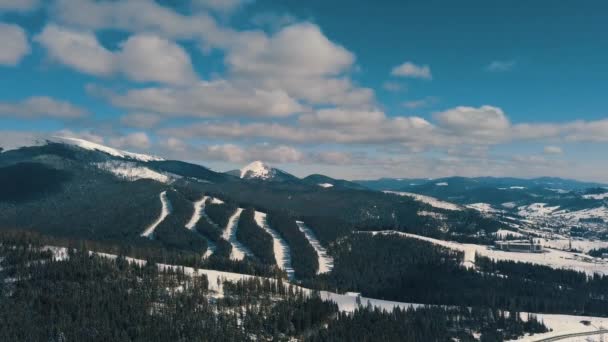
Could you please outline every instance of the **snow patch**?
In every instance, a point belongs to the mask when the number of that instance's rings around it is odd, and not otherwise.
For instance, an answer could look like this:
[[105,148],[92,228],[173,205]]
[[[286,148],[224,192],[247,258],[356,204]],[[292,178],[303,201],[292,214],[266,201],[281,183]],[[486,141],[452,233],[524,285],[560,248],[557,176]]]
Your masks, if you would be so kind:
[[509,189],[518,190],[522,190],[526,189],[526,187],[520,186],[510,186]]
[[469,204],[465,206],[468,208],[473,209],[482,213],[499,213],[503,211],[499,210],[498,210],[492,207],[490,204],[486,203],[472,203],[474,204]]
[[267,223],[267,214],[255,210],[254,218],[258,226],[264,229],[267,233],[271,235],[273,239],[273,249],[275,257],[276,262],[279,268],[287,273],[288,279],[293,280],[295,273],[291,263],[291,258],[290,249],[287,243],[275,230],[271,229]]
[[275,172],[271,167],[264,163],[260,161],[255,161],[240,169],[240,178],[248,178],[265,179],[269,179],[274,176]]
[[171,210],[171,205],[168,199],[167,195],[167,191],[163,191],[159,196],[162,204],[162,207],[160,215],[157,220],[152,223],[140,236],[145,237],[152,239],[153,237],[153,233],[157,226],[170,214]]
[[317,185],[324,188],[330,188],[334,186],[333,184],[329,183],[321,183]]
[[450,185],[446,182],[439,182],[434,185],[438,186],[446,186]]
[[317,274],[321,274],[330,272],[333,268],[333,259],[328,255],[326,250],[320,243],[311,229],[305,225],[303,221],[296,221],[296,223],[301,232],[303,232],[310,243],[317,253],[319,266]]
[[167,175],[152,170],[146,167],[140,166],[134,163],[114,160],[95,164],[98,168],[111,173],[115,175],[116,177],[130,181],[134,181],[140,179],[151,179],[159,182],[168,184],[174,179]]
[[586,199],[590,199],[599,200],[608,199],[608,192],[600,194],[591,194],[583,195],[582,197]]
[[436,208],[458,211],[463,209],[461,207],[455,204],[448,202],[442,201],[433,197],[412,193],[406,192],[386,191],[382,191],[385,193],[398,195],[403,196],[411,197],[418,201],[428,204]]
[[164,159],[159,157],[143,154],[129,152],[116,149],[92,142],[77,138],[57,136],[53,138],[59,139],[63,142],[71,144],[87,150],[96,151],[102,152],[110,155],[116,157],[128,159],[133,159],[145,162],[152,161],[163,161]]

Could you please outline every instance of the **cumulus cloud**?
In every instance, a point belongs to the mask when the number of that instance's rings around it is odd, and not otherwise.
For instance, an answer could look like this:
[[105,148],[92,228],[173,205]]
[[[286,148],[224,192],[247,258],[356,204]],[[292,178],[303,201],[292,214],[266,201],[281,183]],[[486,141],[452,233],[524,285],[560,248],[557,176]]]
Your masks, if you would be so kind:
[[0,65],[14,66],[18,64],[24,56],[30,53],[30,48],[26,33],[20,26],[2,23],[0,22],[0,46]]
[[435,116],[441,126],[451,131],[460,132],[471,134],[486,136],[494,136],[500,132],[506,131],[510,126],[509,120],[502,110],[496,107],[486,105],[478,108],[462,106],[454,108],[435,114]]
[[432,79],[431,68],[427,65],[417,65],[409,61],[407,61],[395,67],[391,70],[391,75],[395,76],[421,79],[430,80]]
[[557,146],[545,146],[544,149],[544,153],[547,154],[562,154],[563,152],[561,147]]
[[285,117],[306,109],[298,101],[282,90],[269,90],[262,88],[252,88],[236,85],[225,80],[209,81],[202,81],[189,87],[178,88],[164,87],[154,87],[130,90],[124,94],[116,94],[97,90],[90,88],[100,95],[105,96],[116,106],[129,109],[160,113],[166,116],[219,117],[225,116],[260,117]]
[[509,71],[515,67],[516,63],[514,60],[495,60],[497,61],[493,61],[485,67],[486,71],[495,72],[504,72]]
[[60,119],[77,119],[89,115],[87,111],[68,102],[59,100],[44,96],[34,96],[18,102],[0,102],[0,117],[13,117],[25,119],[49,118]]
[[180,85],[194,82],[197,78],[189,56],[183,48],[177,44],[157,36],[146,34],[133,35],[121,44],[119,51],[113,52],[102,46],[93,32],[71,29],[50,24],[41,33],[35,37],[35,40],[44,46],[53,60],[82,72],[99,76],[106,76],[117,73],[121,73],[134,81],[149,82],[147,81]]
[[21,12],[25,12],[33,10],[39,7],[40,3],[40,0],[0,0],[0,11],[4,11],[11,12],[9,11]]
[[145,132],[135,132],[120,136],[112,137],[108,139],[108,143],[112,146],[125,149],[132,148],[140,150],[145,150],[150,148],[151,144],[151,140]]

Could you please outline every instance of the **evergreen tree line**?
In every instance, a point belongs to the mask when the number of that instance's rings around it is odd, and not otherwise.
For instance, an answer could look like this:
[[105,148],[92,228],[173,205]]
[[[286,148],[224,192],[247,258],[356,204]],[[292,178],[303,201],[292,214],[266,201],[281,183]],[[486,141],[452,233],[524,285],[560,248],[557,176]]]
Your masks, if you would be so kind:
[[463,254],[425,241],[395,236],[362,234],[354,234],[336,244],[334,250],[334,270],[304,283],[311,287],[323,288],[333,291],[358,291],[369,297],[416,303],[487,307],[519,311],[601,316],[608,316],[608,278],[604,276],[587,277],[584,273],[551,269],[547,267],[523,263],[497,262],[481,257],[477,259],[477,269],[467,269],[462,266]]
[[294,269],[296,279],[302,279],[311,278],[315,276],[318,269],[318,257],[315,250],[305,236],[299,229],[293,217],[283,212],[269,212],[267,218],[268,224],[273,229],[277,231],[288,244],[290,249],[292,260],[292,265]]
[[236,234],[237,240],[249,248],[256,257],[263,263],[269,265],[276,265],[276,260],[274,255],[273,240],[272,236],[256,223],[254,216],[255,212],[253,208],[248,208],[243,211],[240,217]]
[[457,336],[464,341],[472,341],[472,332],[481,332],[483,341],[498,341],[547,330],[533,316],[526,322],[519,319],[517,313],[505,314],[496,310],[484,310],[435,307],[387,312],[362,307],[353,314],[340,313],[336,304],[322,300],[314,294],[308,295],[281,280],[255,279],[243,280],[235,283],[223,282],[224,295],[217,299],[208,290],[207,277],[189,277],[179,270],[160,272],[154,262],[143,266],[132,264],[122,257],[111,260],[70,249],[68,260],[53,261],[50,254],[33,247],[38,243],[14,245],[12,241],[0,240],[0,257],[0,341],[235,341],[254,340],[367,341],[372,340],[395,341],[444,341]]

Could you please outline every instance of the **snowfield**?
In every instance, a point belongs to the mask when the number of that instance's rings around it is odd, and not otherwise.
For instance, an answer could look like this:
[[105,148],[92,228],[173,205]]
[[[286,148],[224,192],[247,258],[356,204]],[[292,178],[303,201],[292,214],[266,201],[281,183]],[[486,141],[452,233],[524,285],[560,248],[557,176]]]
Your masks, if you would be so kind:
[[243,260],[245,256],[252,256],[253,254],[243,245],[239,242],[236,237],[236,233],[238,228],[238,222],[243,209],[239,207],[235,212],[230,218],[228,222],[227,226],[224,230],[222,237],[226,240],[231,243],[232,247],[231,255],[231,259],[238,260]]
[[157,226],[170,214],[171,210],[171,205],[167,197],[167,191],[163,191],[159,196],[162,204],[162,207],[160,215],[157,220],[152,223],[140,236],[145,237],[152,239],[153,237],[153,233]]
[[329,183],[319,183],[321,184],[317,184],[321,187],[326,188],[330,188],[334,186],[333,184]]
[[411,197],[418,201],[428,204],[436,208],[456,211],[458,210],[462,210],[462,207],[450,202],[442,201],[433,197],[412,193],[408,192],[404,192],[390,191],[382,191],[388,194],[395,194],[395,195]]
[[81,139],[70,137],[55,136],[54,138],[58,139],[62,142],[71,144],[79,147],[85,149],[93,151],[99,151],[110,155],[116,157],[128,159],[132,159],[141,161],[145,162],[152,161],[163,161],[164,159],[159,157],[143,154],[129,152],[116,149]]
[[317,253],[318,259],[319,268],[316,274],[321,274],[330,272],[333,268],[333,258],[330,257],[324,247],[320,243],[310,228],[306,226],[304,222],[300,221],[296,221],[296,223],[301,232],[303,232],[310,243]]
[[254,217],[257,225],[264,229],[267,233],[271,235],[273,239],[273,249],[275,257],[276,262],[279,268],[287,273],[288,279],[293,280],[294,278],[294,270],[291,263],[291,256],[290,249],[286,241],[281,238],[280,234],[274,230],[270,228],[267,222],[267,214],[255,210]]
[[140,179],[150,179],[167,184],[173,182],[173,177],[152,170],[146,167],[140,166],[131,162],[125,162],[115,160],[117,161],[110,161],[94,164],[100,169],[111,173],[117,177],[124,180],[133,181]]
[[437,186],[446,186],[450,185],[446,182],[440,182],[435,184]]
[[506,261],[512,261],[528,263],[547,266],[557,269],[568,269],[586,273],[590,275],[597,274],[604,275],[608,275],[608,261],[603,260],[576,253],[546,248],[543,253],[521,253],[497,250],[481,245],[461,243],[436,239],[403,232],[391,231],[378,231],[374,232],[359,232],[362,233],[395,235],[418,239],[442,246],[452,249],[464,252],[465,256],[463,266],[468,267],[474,267],[476,254],[495,260]]

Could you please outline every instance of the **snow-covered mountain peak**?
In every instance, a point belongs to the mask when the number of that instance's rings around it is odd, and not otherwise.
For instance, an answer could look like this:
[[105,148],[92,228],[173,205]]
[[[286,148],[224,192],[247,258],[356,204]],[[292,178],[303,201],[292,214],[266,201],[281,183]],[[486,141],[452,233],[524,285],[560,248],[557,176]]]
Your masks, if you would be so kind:
[[161,161],[165,159],[158,157],[150,155],[135,153],[116,149],[103,145],[78,138],[60,136],[56,136],[52,137],[59,142],[76,146],[87,150],[103,152],[112,156],[121,158],[138,160],[143,162],[154,161]]
[[273,168],[266,164],[261,161],[255,161],[240,169],[240,178],[248,178],[265,179],[269,179],[273,177],[276,172]]

